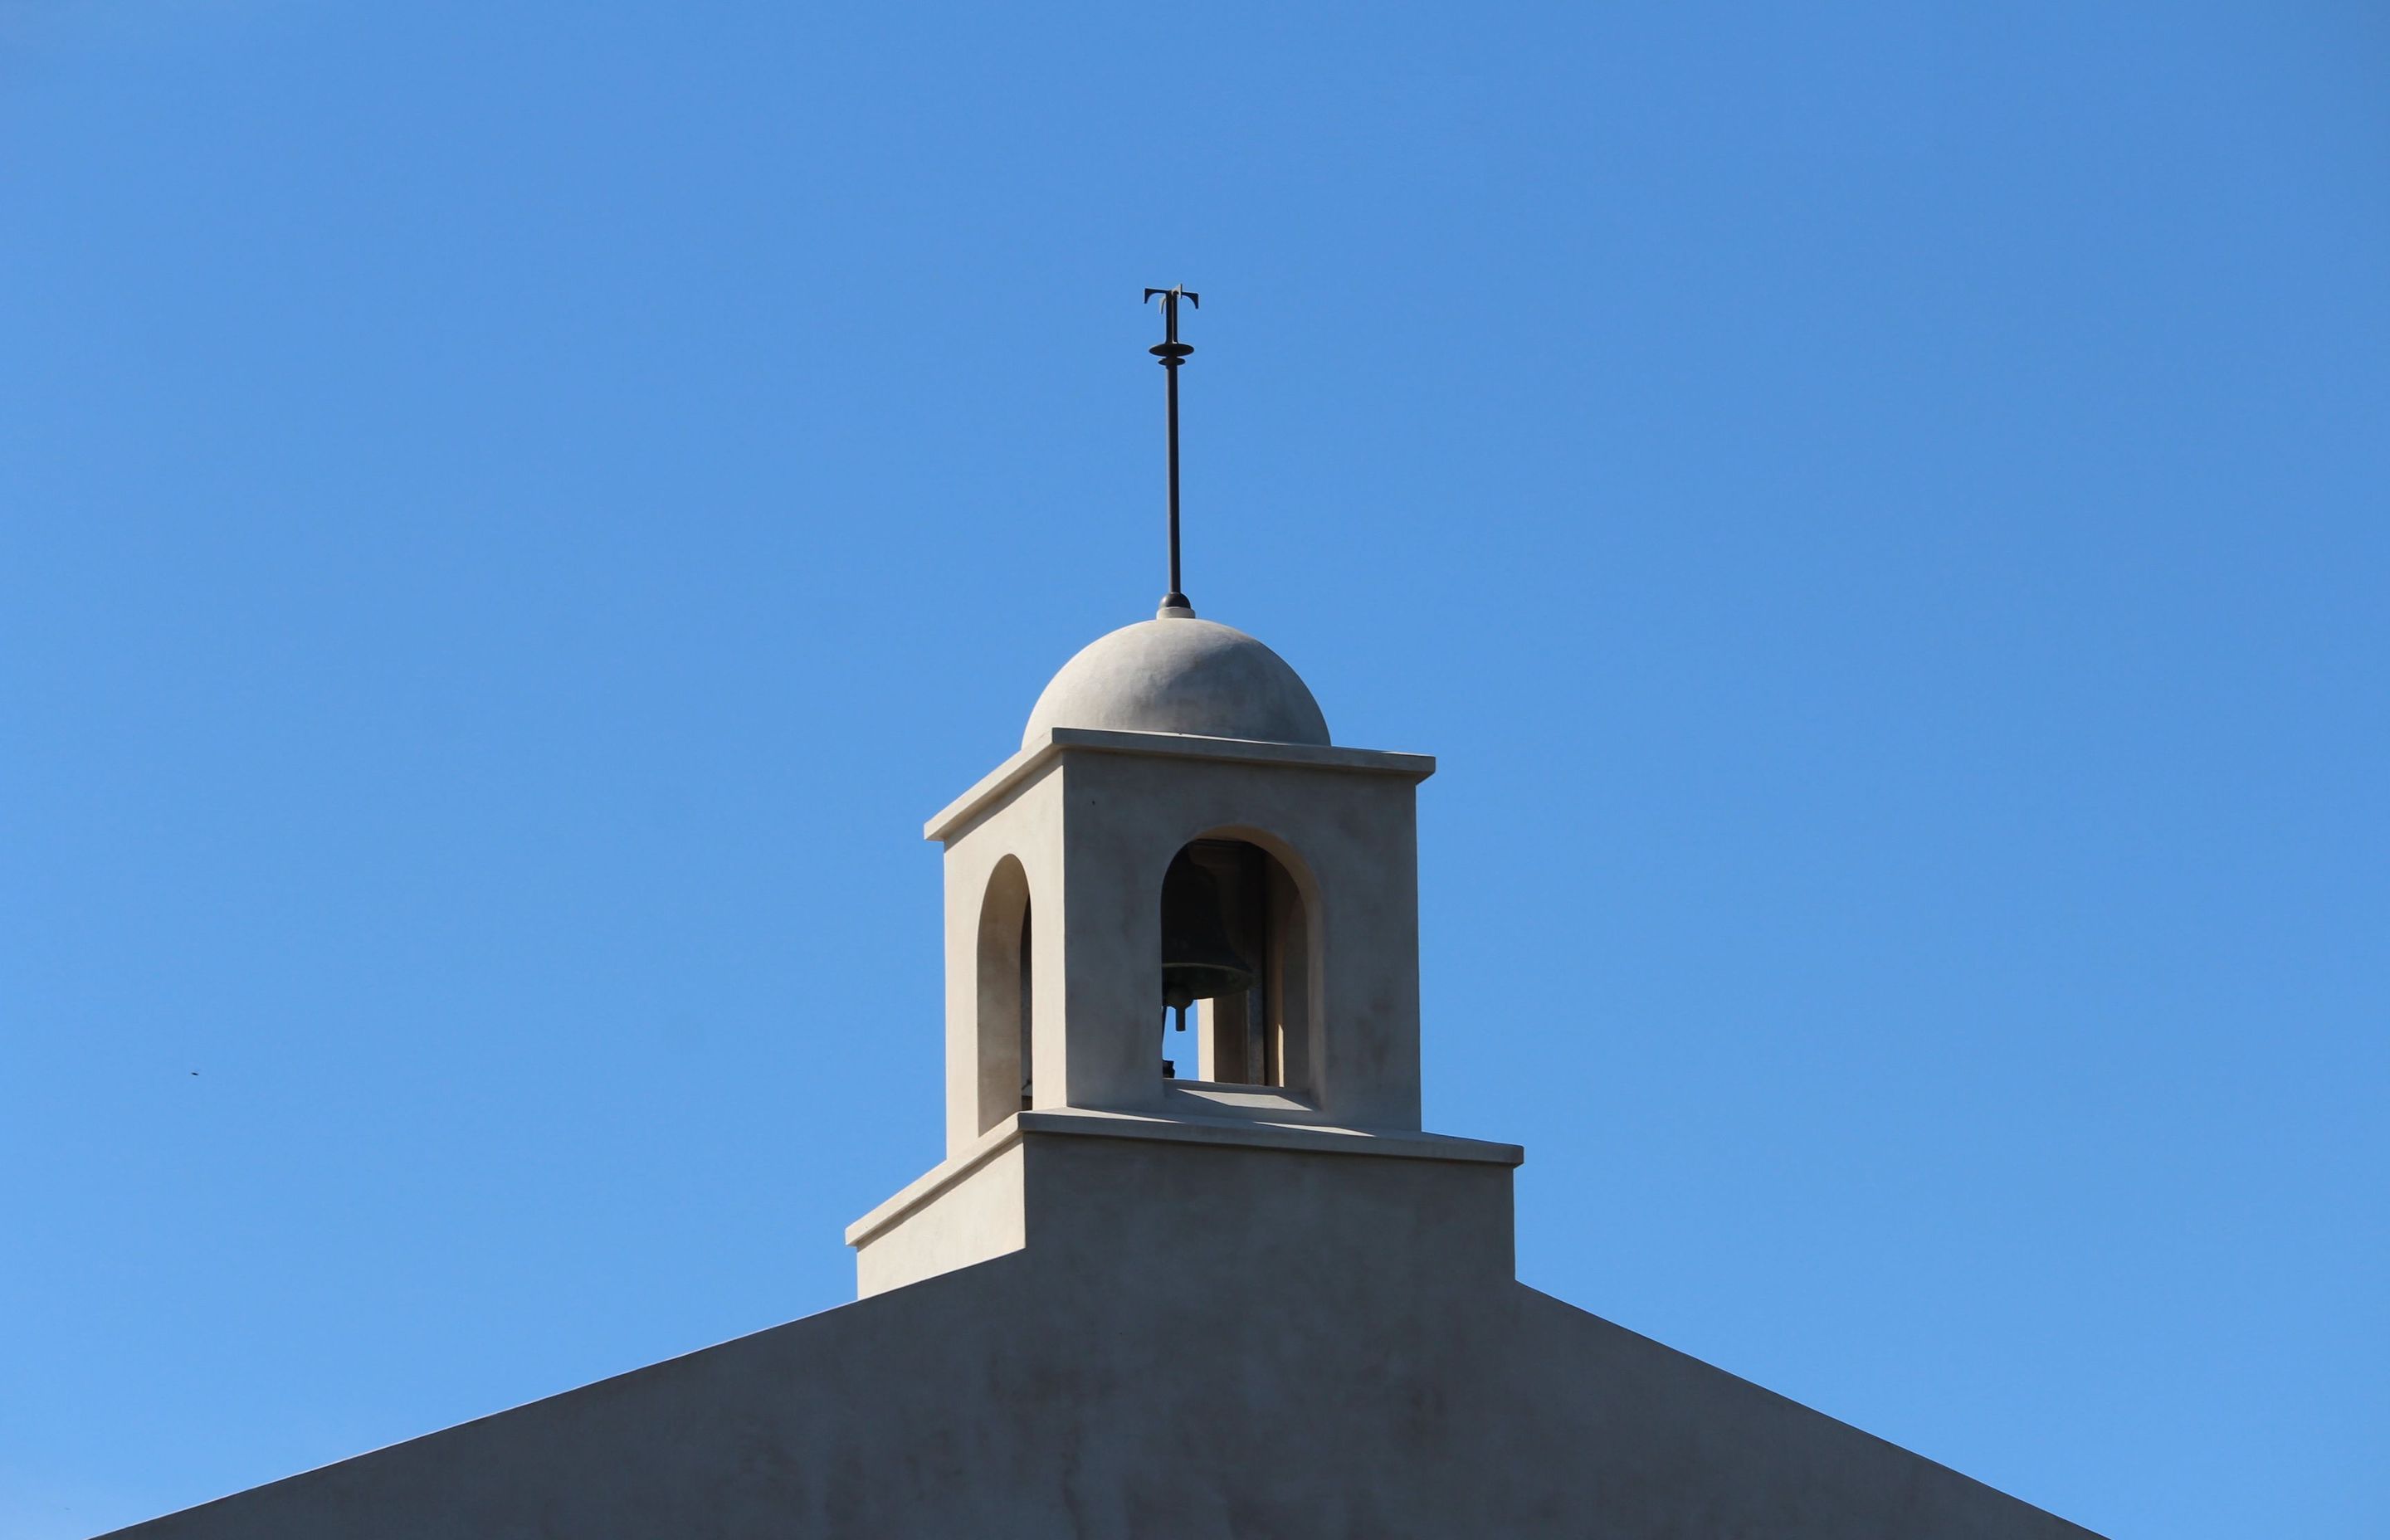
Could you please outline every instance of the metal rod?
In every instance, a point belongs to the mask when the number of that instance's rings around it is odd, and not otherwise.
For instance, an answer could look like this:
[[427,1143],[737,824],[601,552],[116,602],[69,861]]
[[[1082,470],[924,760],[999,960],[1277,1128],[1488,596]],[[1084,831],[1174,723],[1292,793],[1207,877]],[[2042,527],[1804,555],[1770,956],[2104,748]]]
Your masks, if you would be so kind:
[[1182,590],[1179,451],[1178,368],[1194,350],[1178,340],[1178,300],[1183,297],[1189,304],[1200,306],[1200,297],[1178,285],[1167,289],[1149,288],[1143,293],[1147,303],[1158,295],[1163,299],[1165,341],[1150,349],[1165,369],[1166,388],[1168,590],[1163,601],[1163,608],[1192,609]]
[[1181,563],[1178,384],[1178,359],[1165,359],[1167,433],[1168,528],[1168,594],[1183,597]]

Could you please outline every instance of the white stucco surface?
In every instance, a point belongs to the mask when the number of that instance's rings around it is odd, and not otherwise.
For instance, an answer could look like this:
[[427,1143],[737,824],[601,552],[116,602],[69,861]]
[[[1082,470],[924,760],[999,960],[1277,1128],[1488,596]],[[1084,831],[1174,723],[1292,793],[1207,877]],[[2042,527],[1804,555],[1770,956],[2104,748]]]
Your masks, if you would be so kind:
[[[1035,1107],[1158,1110],[1169,1096],[1157,1039],[1161,882],[1173,856],[1191,840],[1226,834],[1267,849],[1292,875],[1306,910],[1304,1012],[1299,1094],[1324,1121],[1386,1130],[1420,1128],[1416,792],[1435,766],[1429,756],[1157,733],[1057,728],[1009,760],[931,822],[926,832],[944,846],[948,1155],[965,1149],[1006,1111],[987,1099],[1017,1084],[978,1068],[980,916],[994,874],[1009,860],[1024,870],[1033,911]],[[1205,1111],[1232,1116],[1240,1110],[1226,1100]]]
[[1098,639],[1070,660],[1047,686],[1032,711],[1022,741],[1033,746],[1057,727],[1190,734],[1229,738],[1324,745],[1330,739],[1320,708],[1295,671],[1266,645],[1241,631],[1181,611],[1164,611],[1163,617],[1124,626]]

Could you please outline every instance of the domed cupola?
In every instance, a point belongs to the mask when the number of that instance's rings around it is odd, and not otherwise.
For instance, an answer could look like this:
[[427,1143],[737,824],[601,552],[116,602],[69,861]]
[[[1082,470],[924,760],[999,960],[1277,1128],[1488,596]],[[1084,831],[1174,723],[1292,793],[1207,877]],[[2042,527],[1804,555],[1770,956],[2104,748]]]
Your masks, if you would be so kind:
[[1166,605],[1158,618],[1117,629],[1084,648],[1049,682],[1034,705],[1024,734],[1025,747],[1043,743],[1052,728],[1085,728],[1173,734],[1322,747],[1330,743],[1328,726],[1311,692],[1292,668],[1260,640],[1229,626],[1194,617],[1190,609]]

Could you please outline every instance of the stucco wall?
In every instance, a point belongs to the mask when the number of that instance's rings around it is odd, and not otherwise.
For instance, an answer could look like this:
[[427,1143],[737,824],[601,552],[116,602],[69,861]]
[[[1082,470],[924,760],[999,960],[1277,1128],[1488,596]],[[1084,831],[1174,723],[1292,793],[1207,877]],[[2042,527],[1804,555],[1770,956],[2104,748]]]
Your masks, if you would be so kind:
[[1059,1136],[1024,1140],[1028,1247],[992,1261],[123,1532],[141,1540],[654,1540],[658,1537],[1767,1537],[1770,1540],[2050,1540],[2085,1533],[1953,1472],[1515,1283],[1510,1277],[1508,1165]]

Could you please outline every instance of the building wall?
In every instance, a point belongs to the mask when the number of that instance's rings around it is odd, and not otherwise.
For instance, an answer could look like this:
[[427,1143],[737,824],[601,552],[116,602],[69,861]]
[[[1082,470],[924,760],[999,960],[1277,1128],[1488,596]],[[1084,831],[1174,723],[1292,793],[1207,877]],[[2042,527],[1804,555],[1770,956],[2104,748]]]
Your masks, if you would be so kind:
[[2087,1533],[1925,1460],[1520,1285],[1510,1276],[1508,1164],[1054,1135],[1023,1138],[1024,1249],[829,1312],[122,1532],[140,1540],[654,1540],[658,1537],[1760,1537],[1775,1540],[2056,1540]]

